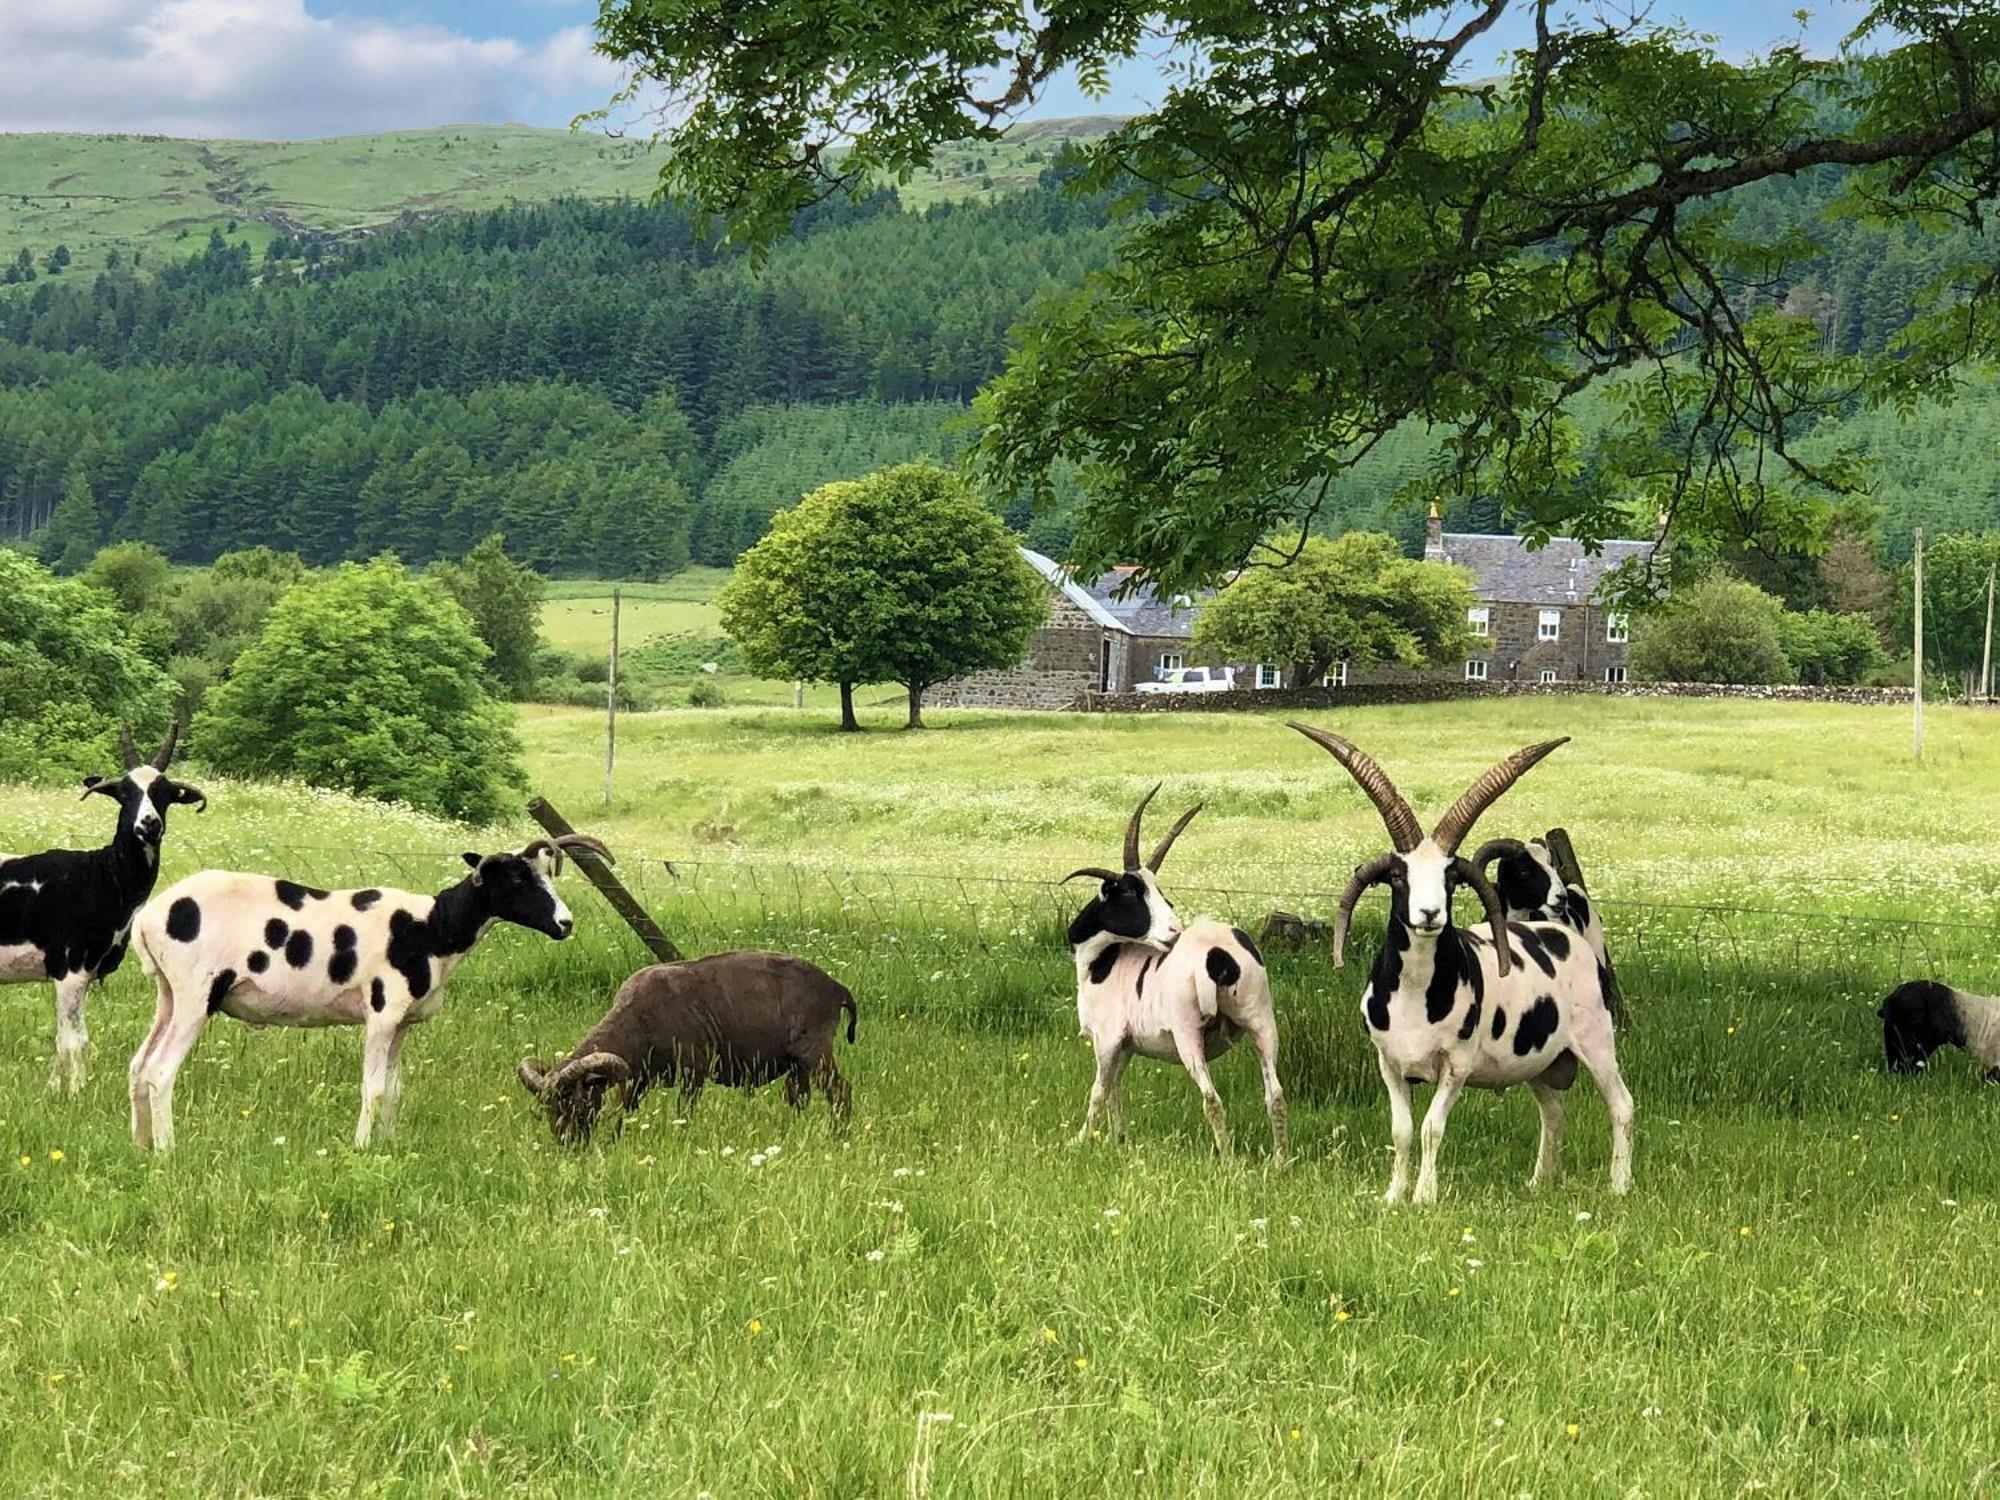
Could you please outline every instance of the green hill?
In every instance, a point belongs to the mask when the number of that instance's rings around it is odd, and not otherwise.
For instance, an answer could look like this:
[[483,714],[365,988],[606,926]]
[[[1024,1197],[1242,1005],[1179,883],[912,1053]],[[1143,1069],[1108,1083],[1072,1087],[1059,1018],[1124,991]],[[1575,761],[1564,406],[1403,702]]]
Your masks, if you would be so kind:
[[[27,249],[46,275],[46,258],[61,244],[72,253],[67,274],[100,269],[112,248],[159,266],[201,249],[214,229],[259,255],[276,235],[352,235],[400,222],[569,197],[597,200],[648,196],[657,179],[658,157],[645,142],[556,129],[470,125],[299,142],[199,141],[135,135],[0,134],[0,266]],[[1108,117],[1030,122],[1000,141],[953,147],[899,191],[907,204],[990,198],[1031,186],[1068,139],[1100,134],[1118,122]]]

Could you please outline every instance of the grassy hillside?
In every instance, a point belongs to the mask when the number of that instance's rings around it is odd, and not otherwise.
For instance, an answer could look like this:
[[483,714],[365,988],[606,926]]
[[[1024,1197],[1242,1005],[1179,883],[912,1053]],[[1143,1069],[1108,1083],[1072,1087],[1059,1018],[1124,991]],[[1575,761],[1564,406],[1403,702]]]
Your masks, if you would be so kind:
[[[647,196],[657,180],[658,158],[645,142],[556,129],[470,125],[299,142],[201,141],[132,135],[0,134],[0,262],[11,262],[24,246],[40,261],[60,243],[75,257],[67,275],[96,270],[113,247],[162,265],[197,250],[213,229],[259,253],[278,232],[350,233],[393,223],[407,215],[426,217],[571,196],[595,199]],[[1068,139],[1102,132],[1117,123],[1109,118],[1034,122],[989,145],[950,148],[901,190],[904,200],[919,205],[946,199],[985,198],[1032,185]]]

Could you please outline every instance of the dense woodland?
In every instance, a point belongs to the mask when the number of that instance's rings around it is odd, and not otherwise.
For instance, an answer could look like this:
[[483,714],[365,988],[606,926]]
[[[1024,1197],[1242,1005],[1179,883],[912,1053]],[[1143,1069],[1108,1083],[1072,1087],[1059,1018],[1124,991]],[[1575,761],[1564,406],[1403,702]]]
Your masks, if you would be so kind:
[[[993,203],[902,211],[892,195],[830,203],[806,215],[761,269],[703,239],[689,215],[673,207],[572,201],[463,216],[341,245],[278,241],[262,262],[218,241],[179,266],[117,265],[90,280],[48,278],[0,297],[0,539],[37,535],[44,556],[74,570],[104,542],[138,538],[188,562],[259,544],[293,550],[315,565],[392,549],[414,563],[458,555],[497,529],[513,554],[554,575],[660,576],[693,561],[726,564],[763,533],[770,515],[816,484],[925,454],[949,459],[970,439],[963,406],[1005,359],[1009,328],[1039,292],[1072,286],[1105,258],[1116,233],[1104,205],[1049,184]],[[1757,293],[1818,321],[1829,344],[1845,352],[1882,349],[1947,251],[1935,239],[1824,217],[1830,179],[1754,189],[1738,227],[1771,240],[1809,232],[1823,247],[1798,278]],[[1813,444],[1855,441],[1875,459],[1881,533],[1893,560],[1916,522],[1939,532],[1992,524],[2000,394],[1983,385],[1949,412],[1859,413],[1823,425]],[[1418,522],[1395,495],[1424,472],[1433,447],[1421,432],[1396,433],[1355,473],[1322,524],[1383,526],[1414,542]],[[1061,506],[1036,517],[1002,497],[999,508],[1038,545],[1060,553],[1070,531]],[[1497,527],[1501,518],[1475,501],[1457,506],[1453,525]]]

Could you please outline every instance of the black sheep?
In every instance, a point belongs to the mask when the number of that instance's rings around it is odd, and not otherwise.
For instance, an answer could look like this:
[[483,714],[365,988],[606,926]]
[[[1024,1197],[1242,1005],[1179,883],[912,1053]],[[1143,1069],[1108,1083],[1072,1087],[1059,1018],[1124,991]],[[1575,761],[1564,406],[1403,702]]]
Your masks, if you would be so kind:
[[787,954],[735,952],[638,970],[620,987],[607,1014],[553,1070],[534,1058],[524,1058],[517,1069],[523,1085],[544,1104],[557,1139],[570,1145],[587,1143],[611,1085],[622,1085],[622,1108],[629,1115],[652,1085],[679,1083],[683,1110],[691,1108],[708,1082],[750,1089],[785,1076],[787,1102],[802,1110],[816,1081],[837,1124],[847,1116],[851,1090],[834,1063],[834,1037],[841,1011],[848,1013],[847,1040],[855,1040],[857,1012],[852,993],[813,964]]

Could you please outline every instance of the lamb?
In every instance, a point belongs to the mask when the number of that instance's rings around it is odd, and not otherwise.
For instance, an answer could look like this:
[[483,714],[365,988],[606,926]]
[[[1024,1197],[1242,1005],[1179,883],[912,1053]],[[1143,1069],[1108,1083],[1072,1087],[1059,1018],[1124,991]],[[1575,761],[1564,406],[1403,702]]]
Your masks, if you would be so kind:
[[651,966],[634,973],[619,989],[607,1014],[553,1070],[533,1056],[522,1059],[517,1072],[525,1088],[543,1104],[558,1142],[578,1147],[588,1143],[610,1086],[620,1084],[623,1115],[629,1115],[652,1085],[678,1083],[683,1111],[692,1110],[706,1082],[751,1089],[784,1075],[787,1102],[802,1111],[817,1081],[837,1125],[848,1115],[851,1093],[834,1060],[834,1039],[840,1013],[847,1014],[847,1042],[856,1040],[857,1007],[851,992],[810,962],[787,954],[733,952],[685,962]]
[[[1611,1189],[1620,1195],[1630,1190],[1633,1101],[1617,1067],[1613,1027],[1595,954],[1562,922],[1507,922],[1499,896],[1476,864],[1455,853],[1484,809],[1566,738],[1523,748],[1481,776],[1426,836],[1413,813],[1377,762],[1337,735],[1296,722],[1291,726],[1334,756],[1376,805],[1395,848],[1356,869],[1338,905],[1333,941],[1335,965],[1343,964],[1345,937],[1357,899],[1374,884],[1389,884],[1393,903],[1386,940],[1362,997],[1362,1009],[1390,1100],[1394,1165],[1385,1201],[1396,1203],[1410,1195],[1411,1083],[1434,1083],[1437,1090],[1423,1124],[1423,1156],[1413,1198],[1419,1203],[1436,1202],[1438,1154],[1452,1106],[1465,1086],[1499,1089],[1527,1083],[1541,1113],[1541,1137],[1531,1187],[1551,1183],[1559,1170],[1563,1101],[1580,1059],[1605,1099],[1612,1126]],[[1453,927],[1450,900],[1460,886],[1472,889],[1484,906],[1492,936]]]
[[1114,1136],[1123,1138],[1122,1076],[1133,1053],[1180,1064],[1196,1082],[1219,1155],[1231,1153],[1230,1133],[1207,1065],[1247,1033],[1259,1055],[1276,1162],[1289,1160],[1287,1109],[1277,1070],[1277,1029],[1268,978],[1257,947],[1243,930],[1204,917],[1182,927],[1155,877],[1177,837],[1200,810],[1199,804],[1183,813],[1142,866],[1139,851],[1143,814],[1158,785],[1136,807],[1125,830],[1123,871],[1085,866],[1064,879],[1097,878],[1101,888],[1068,927],[1067,937],[1076,961],[1079,1029],[1093,1047],[1097,1068],[1078,1142],[1088,1140],[1101,1107],[1108,1110]]
[[142,762],[128,728],[119,731],[124,773],[117,778],[86,777],[83,796],[104,795],[120,808],[115,833],[106,847],[85,851],[57,849],[18,858],[0,853],[0,984],[52,981],[56,989],[55,1048],[49,1087],[74,1095],[85,1082],[88,1041],[85,1006],[89,984],[106,979],[122,965],[134,915],[153,890],[169,807],[191,803],[205,811],[206,797],[198,787],[168,777],[180,730],[176,722],[150,762]]
[[565,848],[580,847],[609,862],[609,850],[588,835],[537,838],[518,852],[463,855],[471,873],[434,897],[385,888],[329,891],[260,875],[208,871],[189,876],[152,900],[138,913],[133,942],[158,991],[154,1023],[130,1064],[131,1125],[138,1147],[166,1151],[173,1145],[172,1101],[175,1078],[210,1016],[219,1012],[256,1026],[365,1026],[362,1106],[355,1134],[356,1149],[368,1146],[378,1114],[386,1131],[393,1130],[401,1093],[400,1051],[408,1029],[438,1013],[449,974],[492,924],[504,920],[562,941],[573,932],[573,918],[552,884]]
[[1984,1082],[2000,1084],[2000,997],[1971,994],[1928,979],[1903,983],[1888,995],[1876,1012],[1882,1022],[1885,1060],[1891,1071],[1907,1075],[1925,1071],[1933,1053],[1947,1045],[1965,1050],[1984,1071]]

